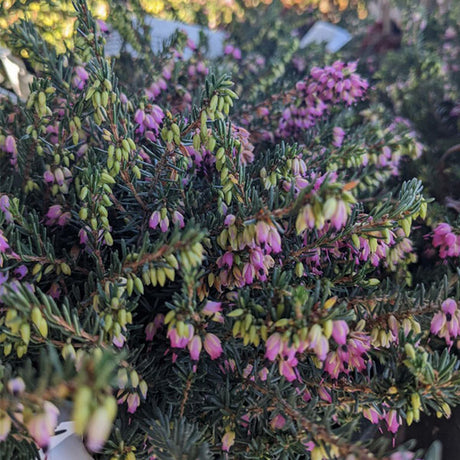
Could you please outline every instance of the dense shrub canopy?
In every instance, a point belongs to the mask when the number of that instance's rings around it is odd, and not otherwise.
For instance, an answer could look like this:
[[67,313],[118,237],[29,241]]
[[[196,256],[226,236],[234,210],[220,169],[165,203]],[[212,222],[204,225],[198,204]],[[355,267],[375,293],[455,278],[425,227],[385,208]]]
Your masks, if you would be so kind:
[[[272,57],[262,48],[243,50],[229,43],[223,57],[211,63],[205,59],[205,46],[177,33],[158,55],[152,55],[141,36],[136,58],[124,54],[120,62],[104,58],[104,22],[94,20],[85,1],[78,0],[73,49],[58,54],[29,22],[18,22],[9,30],[8,46],[26,55],[37,74],[26,102],[0,98],[0,377],[0,439],[6,456],[32,457],[49,443],[60,413],[68,411],[88,449],[101,458],[297,458],[326,459],[415,458],[408,444],[397,449],[391,442],[402,425],[419,421],[421,412],[448,417],[459,398],[458,360],[455,351],[460,333],[459,277],[441,275],[458,267],[460,235],[453,219],[448,223],[427,214],[428,204],[421,181],[408,176],[423,149],[412,122],[391,110],[389,100],[381,97],[383,83],[365,78],[356,61],[323,54],[319,47],[311,49],[311,62],[296,54],[298,42],[272,39]],[[420,283],[423,274],[413,266],[420,254],[441,267]],[[435,229],[430,235],[425,220]],[[184,60],[185,48],[193,55]]]

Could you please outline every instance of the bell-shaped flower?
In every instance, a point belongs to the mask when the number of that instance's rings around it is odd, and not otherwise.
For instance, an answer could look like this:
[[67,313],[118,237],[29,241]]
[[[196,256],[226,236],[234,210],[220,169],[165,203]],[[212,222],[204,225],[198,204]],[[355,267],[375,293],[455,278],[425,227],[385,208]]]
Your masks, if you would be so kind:
[[211,333],[207,333],[205,336],[204,345],[204,347],[206,351],[210,356],[213,360],[218,358],[222,353],[222,347],[220,339],[215,335]]

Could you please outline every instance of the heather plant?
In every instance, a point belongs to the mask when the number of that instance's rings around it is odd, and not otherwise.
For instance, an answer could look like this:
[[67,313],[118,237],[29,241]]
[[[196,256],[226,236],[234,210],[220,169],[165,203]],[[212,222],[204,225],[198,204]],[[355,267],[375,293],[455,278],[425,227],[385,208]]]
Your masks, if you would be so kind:
[[[178,33],[159,55],[147,57],[141,45],[136,64],[151,67],[140,79],[136,70],[104,58],[104,24],[94,20],[84,0],[77,0],[74,48],[58,55],[27,21],[12,26],[7,41],[12,50],[25,50],[38,71],[26,102],[0,99],[0,344],[0,450],[4,458],[36,458],[39,447],[46,450],[61,413],[69,412],[76,431],[96,458],[133,459],[209,458],[416,459],[411,444],[396,448],[393,441],[401,426],[417,422],[422,412],[448,418],[459,397],[458,359],[454,351],[460,334],[459,291],[455,278],[413,287],[411,267],[418,257],[412,242],[414,227],[422,225],[429,204],[419,180],[401,181],[401,167],[421,155],[421,147],[408,121],[367,100],[374,90],[357,71],[356,63],[337,60],[309,65],[298,80],[285,80],[282,93],[275,82],[261,81],[263,91],[225,72],[245,57],[232,45],[223,60],[208,64],[200,47]],[[439,246],[450,244],[452,229],[437,230]],[[256,71],[248,60],[242,63],[242,75]],[[184,46],[194,52],[190,60],[183,59]],[[437,458],[433,449],[424,458]]]

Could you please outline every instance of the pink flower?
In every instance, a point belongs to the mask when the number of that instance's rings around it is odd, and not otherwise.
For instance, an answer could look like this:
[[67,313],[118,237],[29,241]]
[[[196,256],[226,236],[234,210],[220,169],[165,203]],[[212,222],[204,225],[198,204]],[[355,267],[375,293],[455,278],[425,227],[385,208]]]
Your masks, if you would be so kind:
[[155,316],[154,321],[149,323],[145,328],[146,338],[147,341],[151,341],[159,328],[163,325],[164,321],[164,315],[160,313]]
[[71,216],[69,212],[63,212],[62,205],[52,205],[49,209],[46,215],[47,219],[46,221],[46,225],[54,225],[65,226],[69,221]]
[[261,381],[266,381],[268,376],[268,369],[265,367],[263,367],[258,373],[258,375]]
[[230,449],[233,445],[235,441],[235,432],[233,431],[227,431],[223,437],[222,440],[222,450],[228,453]]
[[184,220],[184,216],[177,210],[173,212],[172,220],[174,224],[178,224],[180,228],[184,228],[185,225]]
[[338,148],[339,147],[342,145],[344,137],[345,137],[345,132],[342,128],[338,127],[334,127],[333,130],[333,141],[332,145]]
[[16,141],[14,137],[11,135],[9,135],[5,137],[4,150],[7,152],[5,153],[16,154],[17,152]]
[[160,224],[160,228],[163,233],[168,231],[169,225],[169,220],[167,216],[167,214],[165,217],[161,219]]
[[440,337],[444,338],[449,345],[453,344],[453,340],[457,338],[460,332],[460,311],[455,300],[449,298],[444,301],[441,306],[441,311],[435,314],[432,320],[430,329],[431,333],[438,335]]
[[128,412],[132,414],[136,412],[137,409],[140,404],[140,398],[138,393],[130,393],[127,399],[128,411]]
[[282,342],[282,338],[280,334],[278,333],[274,333],[267,339],[266,343],[266,347],[265,358],[270,359],[268,360],[274,361],[279,354],[281,350]]
[[96,20],[97,23],[101,32],[105,33],[109,31],[108,27],[105,21],[104,21],[100,19]]
[[363,416],[368,419],[371,423],[376,424],[378,424],[381,417],[380,416],[379,412],[372,406],[370,406],[370,407],[363,409]]
[[329,403],[332,403],[332,397],[329,391],[324,387],[320,385],[318,389],[318,394],[320,398]]
[[397,432],[401,423],[401,418],[398,414],[396,410],[391,410],[385,415],[385,419],[387,424],[388,430],[394,434]]
[[228,215],[227,215],[224,221],[224,225],[228,227],[229,226],[233,225],[235,223],[236,217],[234,215],[230,214]]
[[274,429],[281,429],[285,426],[286,422],[286,420],[281,414],[277,414],[272,420],[270,424],[271,428]]
[[191,359],[198,362],[202,347],[202,341],[200,336],[198,335],[194,335],[194,336],[187,346],[190,353]]
[[189,324],[188,326],[187,324],[188,330],[188,336],[180,336],[176,328],[172,328],[168,331],[167,336],[170,340],[171,346],[175,348],[185,348],[187,345],[189,341],[193,336],[194,334],[194,330],[193,326]]
[[76,74],[72,81],[73,84],[77,89],[82,90],[85,86],[89,78],[89,75],[85,68],[81,66],[78,66],[74,69]]
[[222,348],[220,339],[215,335],[211,333],[207,333],[205,336],[204,347],[206,351],[210,356],[213,360],[218,358],[222,353]]
[[347,206],[343,200],[338,200],[336,210],[334,214],[331,218],[331,224],[337,229],[335,230],[340,230],[346,223],[348,216],[349,210]]
[[160,219],[161,216],[159,211],[158,210],[153,212],[149,220],[149,227],[153,229],[154,229],[158,226]]
[[0,442],[4,441],[8,436],[11,429],[11,419],[4,411],[0,412]]
[[289,363],[289,362],[282,359],[280,359],[279,364],[279,370],[280,374],[284,376],[289,382],[294,381],[297,377],[297,376],[293,367]]
[[32,417],[27,424],[27,428],[30,434],[38,446],[41,448],[48,446],[50,438],[54,433],[58,418],[59,410],[51,403],[46,400],[43,404],[43,412]]
[[202,311],[203,314],[207,316],[212,316],[212,319],[217,322],[222,323],[224,322],[224,319],[222,313],[221,315],[222,307],[222,302],[208,301],[207,302],[205,306]]
[[16,395],[20,394],[24,392],[26,387],[24,381],[21,377],[17,377],[8,381],[7,385],[8,391],[12,394]]
[[0,230],[0,253],[5,253],[8,248],[9,250],[9,246],[6,238],[3,234],[2,230]]
[[347,323],[343,320],[336,320],[338,321],[333,321],[332,336],[336,342],[340,345],[344,345],[346,342],[347,335],[349,331],[349,328]]

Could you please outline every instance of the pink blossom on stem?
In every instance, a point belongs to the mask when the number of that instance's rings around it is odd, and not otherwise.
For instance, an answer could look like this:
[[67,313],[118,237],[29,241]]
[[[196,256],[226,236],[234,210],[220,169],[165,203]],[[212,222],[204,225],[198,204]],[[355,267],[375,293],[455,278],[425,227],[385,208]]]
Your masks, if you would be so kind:
[[281,429],[285,426],[286,422],[286,420],[281,414],[277,414],[272,420],[270,424],[271,428],[274,429]]
[[140,398],[138,393],[131,393],[127,398],[128,412],[132,414],[135,413],[137,409],[140,404]]
[[228,453],[230,449],[233,445],[235,441],[235,432],[233,431],[227,431],[223,437],[222,440],[222,450]]
[[222,353],[222,348],[220,339],[215,335],[211,333],[207,333],[205,336],[204,345],[204,347],[206,351],[210,356],[213,360],[218,358]]
[[274,361],[279,354],[281,350],[282,344],[282,338],[280,334],[278,333],[273,333],[267,340],[265,345],[266,347],[265,358],[270,359],[268,360]]
[[198,335],[194,335],[194,336],[187,346],[190,353],[191,359],[195,361],[198,361],[202,348],[202,341],[200,336]]
[[155,317],[153,322],[148,323],[145,329],[146,336],[146,340],[149,341],[153,340],[153,338],[158,330],[163,324],[164,322],[164,315],[160,313],[155,316]]
[[337,344],[342,345],[346,343],[347,335],[349,331],[349,328],[347,323],[343,320],[335,320],[337,321],[333,321],[332,336],[337,343]]

